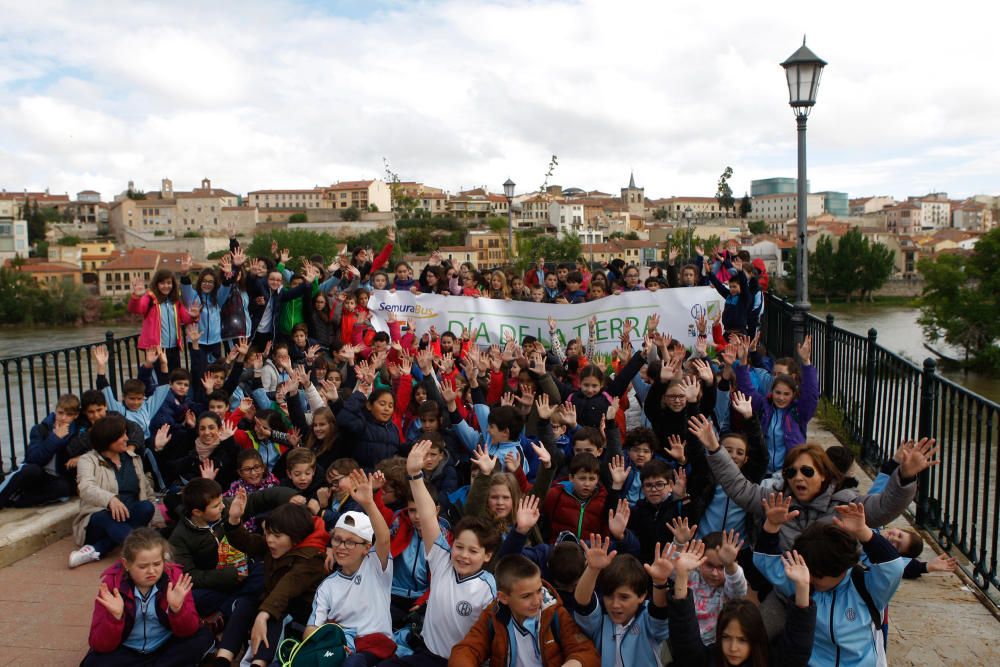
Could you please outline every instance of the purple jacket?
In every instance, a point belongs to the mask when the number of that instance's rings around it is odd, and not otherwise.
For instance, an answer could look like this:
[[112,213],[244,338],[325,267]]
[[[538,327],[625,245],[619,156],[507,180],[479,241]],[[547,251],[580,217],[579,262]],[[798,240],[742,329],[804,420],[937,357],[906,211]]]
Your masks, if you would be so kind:
[[[785,452],[805,443],[808,424],[816,412],[819,397],[818,374],[815,365],[805,365],[801,367],[802,379],[798,398],[792,402],[787,411],[783,427]],[[760,415],[762,429],[766,433],[775,409],[769,395],[766,397],[757,392],[750,377],[748,366],[740,364],[734,367],[738,389],[751,398],[754,414]]]

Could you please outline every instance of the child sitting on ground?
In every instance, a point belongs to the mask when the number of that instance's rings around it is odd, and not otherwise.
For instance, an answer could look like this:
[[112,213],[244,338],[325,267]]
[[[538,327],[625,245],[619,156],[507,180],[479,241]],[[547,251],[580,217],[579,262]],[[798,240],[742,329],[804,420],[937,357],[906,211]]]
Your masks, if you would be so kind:
[[[278,486],[279,482],[273,473],[268,472],[259,453],[253,449],[248,449],[240,452],[237,457],[236,462],[239,479],[235,480],[224,494],[226,498],[234,497],[241,492],[249,494],[265,489]],[[251,532],[256,532],[257,520],[252,516],[244,522],[244,528]]]
[[395,651],[391,628],[390,595],[393,573],[393,563],[390,553],[390,537],[389,528],[374,499],[373,477],[356,468],[348,478],[352,499],[363,508],[364,512],[349,511],[341,514],[334,529],[327,561],[334,571],[318,586],[304,636],[308,638],[321,625],[333,621],[341,626],[345,634],[350,655],[343,663],[344,667],[368,667],[391,656]]
[[537,565],[522,555],[512,554],[503,558],[496,567],[497,602],[482,613],[462,641],[453,647],[448,663],[450,667],[478,667],[485,664],[495,667],[519,665],[542,667],[600,667],[601,659],[593,645],[582,633],[570,614],[565,610],[554,591],[543,582]]
[[[574,618],[583,631],[594,643],[602,657],[602,667],[615,667],[619,665],[661,665],[659,644],[667,639],[669,631],[667,620],[667,587],[673,549],[668,547],[662,553],[657,543],[653,562],[644,566],[635,556],[609,551],[610,539],[591,534],[590,545],[586,550],[587,566],[577,585],[575,592],[576,609]],[[650,577],[653,582],[653,604],[646,603]],[[600,589],[600,598],[595,593],[595,585]]]
[[275,654],[286,615],[290,615],[294,622],[302,624],[307,620],[314,591],[325,575],[325,549],[329,536],[319,518],[313,516],[301,505],[287,503],[270,512],[263,522],[265,536],[248,533],[241,525],[249,497],[241,488],[231,502],[225,527],[226,536],[232,546],[252,558],[263,559],[265,575],[262,602],[256,597],[241,597],[237,599],[216,653],[216,666],[229,667],[233,658],[245,645],[249,634],[251,665],[258,666],[269,665]]
[[148,664],[197,665],[212,647],[213,639],[208,629],[201,627],[192,594],[192,580],[178,565],[169,561],[169,551],[166,541],[154,528],[138,528],[130,533],[123,543],[121,559],[104,572],[94,609],[89,639],[90,651],[80,665],[87,667]]

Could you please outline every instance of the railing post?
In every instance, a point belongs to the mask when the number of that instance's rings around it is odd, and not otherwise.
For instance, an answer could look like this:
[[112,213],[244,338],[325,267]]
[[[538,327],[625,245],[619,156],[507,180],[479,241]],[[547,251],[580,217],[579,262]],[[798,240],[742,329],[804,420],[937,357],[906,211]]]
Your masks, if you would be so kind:
[[115,341],[113,331],[108,330],[105,335],[105,344],[108,352],[107,373],[107,379],[113,392],[117,397],[118,393],[116,368]]
[[826,320],[824,351],[823,382],[823,389],[822,394],[829,400],[833,400],[833,388],[834,384],[833,380],[834,350],[834,339],[833,334],[834,326],[834,316],[827,313]]
[[873,439],[875,411],[876,369],[875,350],[877,338],[877,332],[876,328],[869,328],[865,356],[864,403],[862,433],[861,441],[864,460],[870,461],[874,460]]
[[[921,379],[920,402],[918,424],[918,438],[933,438],[933,419],[936,401],[936,361],[932,358],[925,358],[923,365],[923,370]],[[932,517],[929,494],[929,487],[930,477],[929,468],[919,474],[916,507],[917,511],[916,518],[918,525],[926,526]]]

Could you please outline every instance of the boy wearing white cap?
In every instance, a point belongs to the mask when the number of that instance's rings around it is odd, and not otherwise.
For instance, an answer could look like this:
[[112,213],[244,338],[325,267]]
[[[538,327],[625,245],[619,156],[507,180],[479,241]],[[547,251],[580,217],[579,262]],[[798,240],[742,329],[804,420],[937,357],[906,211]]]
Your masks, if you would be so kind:
[[352,472],[349,478],[352,486],[351,496],[360,504],[364,512],[349,511],[342,514],[335,526],[331,541],[335,570],[317,588],[305,636],[311,635],[317,627],[329,621],[336,622],[343,628],[351,654],[344,663],[344,667],[369,667],[392,655],[396,648],[391,638],[390,594],[393,575],[389,528],[374,502],[371,477],[359,469]]

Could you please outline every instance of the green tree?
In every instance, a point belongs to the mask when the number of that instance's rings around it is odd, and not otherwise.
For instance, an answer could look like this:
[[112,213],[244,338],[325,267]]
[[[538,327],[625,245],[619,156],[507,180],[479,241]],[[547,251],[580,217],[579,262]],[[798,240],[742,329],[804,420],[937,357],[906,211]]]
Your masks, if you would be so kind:
[[358,221],[360,218],[360,211],[357,207],[352,205],[350,208],[344,209],[341,213],[341,218],[343,221],[350,222]]
[[668,220],[669,213],[666,208],[662,207],[654,210],[653,215],[654,220]]
[[869,300],[874,300],[872,293],[882,287],[894,271],[894,254],[889,248],[880,242],[869,243],[867,252],[861,265],[859,290],[860,288],[862,300],[867,296]]
[[849,303],[853,293],[861,288],[861,268],[869,251],[869,243],[867,238],[863,236],[858,228],[853,228],[840,238],[835,259],[835,269],[836,279],[838,284],[836,288],[845,293]]
[[836,294],[840,285],[839,280],[837,259],[831,236],[821,236],[817,242],[816,251],[809,254],[809,275],[810,291],[817,290],[822,294],[828,304],[832,295]]
[[581,255],[581,244],[578,236],[564,234],[559,236],[537,233],[518,233],[517,242],[517,256],[513,262],[518,271],[524,271],[538,257],[543,257],[549,262],[571,262]]
[[207,254],[206,258],[209,260],[219,259],[225,255],[230,252],[228,248],[224,248]]
[[369,205],[367,210],[370,212],[379,212],[378,206],[373,203]]
[[288,223],[304,223],[308,221],[307,213],[304,212],[300,213],[295,213],[290,215],[288,219]]
[[80,237],[72,235],[68,235],[61,238],[57,240],[57,244],[61,246],[66,246],[68,247],[77,245],[82,242]]
[[292,269],[298,268],[300,258],[318,254],[323,256],[328,262],[338,255],[346,240],[339,240],[333,235],[298,229],[287,229],[256,235],[246,250],[248,257],[271,257],[271,241],[276,240],[280,249],[288,248],[291,258],[289,264]]
[[941,255],[934,259],[920,260],[918,269],[925,279],[925,284],[919,321],[926,337],[932,341],[943,340],[962,349],[967,363],[996,371],[1000,369],[1000,349],[997,344],[1000,333],[1000,279],[995,268],[1000,260],[1000,228],[996,228],[981,237],[969,258],[951,254]]
[[768,233],[770,230],[768,223],[762,220],[756,220],[748,223],[748,228],[751,234],[755,235]]
[[750,197],[745,193],[740,203],[740,217],[745,219],[752,210],[752,201]]
[[727,212],[733,209],[735,205],[735,201],[732,195],[732,189],[728,182],[733,175],[733,171],[731,167],[727,166],[717,182],[717,191],[715,196],[719,204],[720,209]]

